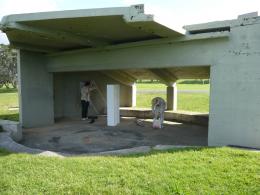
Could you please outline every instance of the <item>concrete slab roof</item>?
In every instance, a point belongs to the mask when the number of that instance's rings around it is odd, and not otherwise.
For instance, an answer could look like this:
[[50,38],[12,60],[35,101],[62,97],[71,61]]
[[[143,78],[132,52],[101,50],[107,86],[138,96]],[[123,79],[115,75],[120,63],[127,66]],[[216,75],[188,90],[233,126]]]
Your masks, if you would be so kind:
[[97,48],[105,46],[114,45],[125,43],[143,41],[164,38],[177,38],[182,36],[182,34],[166,27],[154,21],[153,16],[151,15],[144,14],[144,5],[134,5],[129,7],[106,8],[98,9],[76,10],[35,13],[11,15],[3,17],[0,25],[0,29],[7,34],[9,40],[11,45],[17,48],[39,51],[50,52],[64,51],[85,48]]

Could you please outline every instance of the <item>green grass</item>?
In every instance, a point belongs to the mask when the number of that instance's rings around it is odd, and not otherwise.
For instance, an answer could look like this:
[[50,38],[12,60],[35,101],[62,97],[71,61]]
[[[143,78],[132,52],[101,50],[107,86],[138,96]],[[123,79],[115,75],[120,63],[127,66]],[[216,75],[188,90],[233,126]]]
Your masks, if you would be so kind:
[[[210,89],[210,85],[208,84],[183,84],[177,83],[177,88],[180,90],[208,90]],[[156,83],[152,84],[140,83],[141,84],[137,84],[137,88],[140,90],[152,90],[150,89],[157,90],[161,90],[159,89],[163,90],[165,89],[166,91],[166,85],[162,84],[158,84]]]
[[[178,110],[188,111],[199,112],[206,113],[204,112],[209,112],[209,96],[208,94],[200,93],[178,93]],[[165,99],[166,101],[166,94],[164,93],[158,93],[156,94],[137,94],[137,107],[142,108],[150,108],[151,106],[151,100],[155,97],[161,97]],[[206,84],[178,84],[178,89],[185,90],[209,90],[210,85]],[[151,90],[166,89],[166,86],[162,84],[137,84],[137,90]]]
[[[178,110],[186,111],[190,111],[197,112],[205,113],[209,112],[209,95],[205,94],[178,94]],[[137,107],[140,108],[150,108],[151,106],[151,100],[155,97],[161,97],[164,99],[166,99],[166,94],[162,94],[158,93],[159,94],[137,94]]]
[[0,184],[0,194],[229,194],[259,194],[260,190],[260,157],[259,153],[245,151],[227,148],[204,148],[200,149],[186,149],[164,152],[155,152],[145,155],[137,155],[118,157],[78,157],[61,159],[57,158],[43,157],[21,154],[11,154],[4,151],[0,151],[0,171],[1,175]]
[[17,90],[15,89],[11,89],[1,88],[0,91],[0,119],[18,121],[19,119],[19,117],[18,110],[9,110],[9,108],[16,107],[18,107],[18,97]]
[[[0,119],[10,120],[17,121],[19,120],[19,115],[18,110],[9,110],[10,108],[18,106],[18,95],[16,89],[12,89],[0,88]],[[190,111],[199,112],[209,112],[209,94],[184,94],[178,93],[178,110]],[[151,99],[158,96],[166,99],[166,94],[137,94],[137,107],[142,108],[151,108]],[[210,89],[208,84],[201,85],[203,84],[178,84],[178,89],[185,90],[206,90]],[[162,84],[138,84],[137,87],[139,91],[145,89],[147,90],[166,89],[166,86]]]

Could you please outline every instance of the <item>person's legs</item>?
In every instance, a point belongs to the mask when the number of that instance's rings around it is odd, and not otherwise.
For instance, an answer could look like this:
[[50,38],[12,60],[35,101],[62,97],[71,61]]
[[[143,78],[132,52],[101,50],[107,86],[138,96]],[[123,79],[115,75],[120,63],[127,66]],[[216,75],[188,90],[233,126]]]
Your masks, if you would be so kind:
[[89,105],[89,101],[87,101],[86,103],[86,107],[85,110],[86,108],[85,112],[86,110],[85,115],[86,113],[86,119],[88,116],[88,111]]
[[86,107],[87,103],[87,102],[83,100],[81,100],[82,114],[82,119],[85,119],[87,116],[87,105]]

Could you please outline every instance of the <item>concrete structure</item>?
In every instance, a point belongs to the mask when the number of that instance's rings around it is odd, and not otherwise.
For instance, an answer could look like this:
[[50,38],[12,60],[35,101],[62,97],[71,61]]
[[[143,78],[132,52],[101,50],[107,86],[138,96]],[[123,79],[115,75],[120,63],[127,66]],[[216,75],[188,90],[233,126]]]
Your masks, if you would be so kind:
[[[27,14],[13,15],[4,17],[1,23],[1,30],[6,33],[12,46],[20,49],[20,60],[19,67],[21,122],[24,127],[29,127],[54,124],[54,118],[80,116],[79,89],[79,81],[90,80],[95,80],[99,88],[92,100],[94,106],[92,112],[101,113],[106,113],[106,84],[120,84],[120,106],[132,106],[132,85],[138,79],[158,79],[170,87],[177,79],[196,78],[211,78],[209,128],[208,143],[213,146],[220,145],[235,145],[260,148],[260,93],[258,89],[260,84],[260,39],[259,35],[260,25],[260,17],[255,13],[241,15],[237,19],[185,26],[186,34],[184,35],[166,27],[154,21],[153,16],[144,14],[143,4],[129,7],[83,10]],[[171,89],[168,97],[174,97]]]
[[119,124],[120,122],[120,86],[118,85],[108,85],[107,88],[107,125],[110,126],[115,126]]

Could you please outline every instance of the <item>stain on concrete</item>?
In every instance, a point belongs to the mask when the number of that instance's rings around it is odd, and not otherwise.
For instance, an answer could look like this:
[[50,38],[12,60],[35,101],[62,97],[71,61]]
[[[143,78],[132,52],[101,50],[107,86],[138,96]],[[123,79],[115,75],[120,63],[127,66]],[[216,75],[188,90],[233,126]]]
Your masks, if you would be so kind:
[[21,142],[26,146],[46,150],[61,152],[80,154],[81,153],[92,153],[124,149],[143,146],[154,146],[159,144],[170,145],[206,146],[208,133],[207,127],[202,126],[178,123],[173,122],[164,124],[164,128],[159,130],[152,128],[152,123],[148,121],[145,121],[145,127],[141,127],[136,124],[136,118],[123,118],[118,126],[114,127],[109,127],[105,126],[106,117],[100,117],[94,124],[89,124],[88,122],[72,120],[68,121],[61,121],[53,126],[38,128],[24,129],[24,140]]

